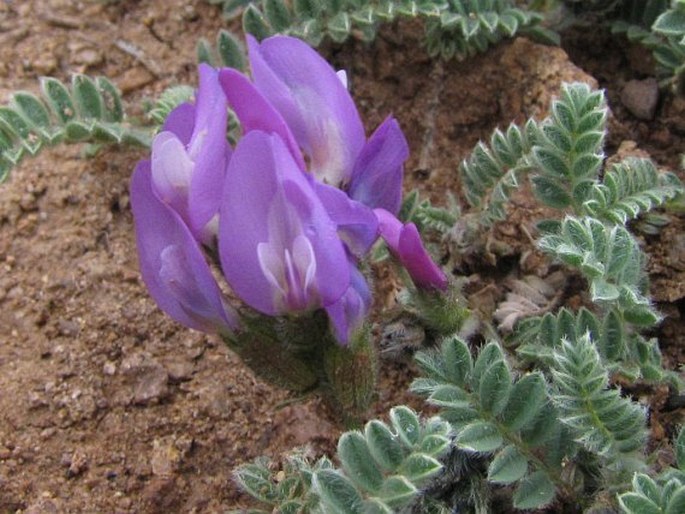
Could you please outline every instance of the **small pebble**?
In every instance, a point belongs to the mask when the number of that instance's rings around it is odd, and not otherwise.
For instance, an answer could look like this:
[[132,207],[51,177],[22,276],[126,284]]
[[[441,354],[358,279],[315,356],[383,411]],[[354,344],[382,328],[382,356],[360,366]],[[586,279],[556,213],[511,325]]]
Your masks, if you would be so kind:
[[158,401],[167,396],[169,376],[165,368],[156,360],[148,356],[141,354],[134,354],[123,361],[121,365],[121,369],[124,374],[133,378],[135,381],[133,388],[133,402],[136,404],[147,404],[151,402]]
[[175,382],[187,381],[191,379],[194,367],[193,363],[186,360],[182,360],[171,360],[164,363],[169,375],[169,379]]
[[88,466],[88,460],[86,454],[78,450],[71,456],[69,467],[67,471],[67,476],[69,478],[78,476],[86,470]]
[[648,121],[654,118],[659,97],[658,84],[654,78],[650,78],[643,80],[632,80],[627,82],[621,93],[621,101],[624,105],[636,118]]
[[154,80],[154,76],[142,67],[135,67],[128,70],[117,79],[117,84],[122,93],[125,94],[140,89]]
[[41,439],[45,440],[51,438],[57,431],[58,430],[54,427],[49,427],[41,431],[40,435]]
[[71,320],[60,318],[58,321],[59,333],[64,336],[71,337],[78,335],[80,328],[79,324]]
[[157,476],[162,476],[164,477],[172,475],[179,467],[181,460],[181,454],[172,441],[166,440],[154,439],[151,462],[152,473]]
[[47,498],[42,498],[29,506],[24,512],[24,514],[58,514],[61,510],[57,503],[53,499]]
[[114,362],[108,361],[103,365],[103,373],[108,376],[113,376],[116,372],[116,365]]

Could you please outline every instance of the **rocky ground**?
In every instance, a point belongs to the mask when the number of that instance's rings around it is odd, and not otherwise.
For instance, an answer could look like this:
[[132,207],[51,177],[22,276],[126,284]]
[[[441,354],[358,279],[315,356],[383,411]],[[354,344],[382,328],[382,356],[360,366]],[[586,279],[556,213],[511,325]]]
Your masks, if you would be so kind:
[[[0,188],[0,513],[115,512],[125,513],[220,512],[246,504],[232,480],[232,468],[259,455],[276,457],[294,446],[310,444],[314,452],[332,451],[341,429],[317,398],[296,399],[259,381],[216,339],[184,329],[164,316],[148,296],[138,274],[128,194],[128,178],[142,151],[129,148],[111,148],[89,159],[81,146],[61,146],[25,161]],[[493,129],[544,114],[562,82],[580,80],[606,89],[612,113],[607,153],[645,152],[664,168],[677,170],[685,147],[685,100],[658,92],[650,82],[629,82],[649,77],[648,54],[599,34],[567,34],[562,48],[544,47],[523,39],[504,42],[486,54],[463,61],[439,62],[428,58],[420,44],[420,30],[411,24],[385,28],[371,47],[352,41],[341,46],[325,45],[323,51],[338,68],[347,68],[353,93],[369,132],[391,112],[401,121],[413,153],[406,169],[407,188],[418,188],[437,203],[446,204],[446,191],[459,195],[457,166],[478,140],[487,138]],[[223,23],[218,8],[202,0],[132,0],[109,3],[69,0],[0,1],[0,101],[17,89],[37,90],[39,76],[51,75],[67,81],[73,71],[110,77],[122,91],[131,116],[143,116],[142,104],[173,83],[195,83],[195,44],[199,37],[213,38]],[[541,215],[525,191],[517,199],[509,219],[495,227],[492,236],[503,250],[495,262],[463,260],[454,271],[468,276],[477,307],[489,309],[504,297],[504,278],[529,274],[546,275],[548,264],[524,235]],[[667,364],[673,368],[685,362],[685,219],[675,217],[659,235],[641,238],[651,257],[652,292],[667,319],[659,330]],[[378,400],[370,415],[381,415],[400,401],[420,409],[421,402],[404,392],[414,372],[411,363],[383,360]],[[651,427],[655,445],[670,433],[681,412],[667,401],[666,391],[647,391],[645,397],[652,407]],[[384,294],[379,304],[390,304],[395,290],[384,269],[377,269],[378,287]],[[443,262],[455,262],[445,251]]]

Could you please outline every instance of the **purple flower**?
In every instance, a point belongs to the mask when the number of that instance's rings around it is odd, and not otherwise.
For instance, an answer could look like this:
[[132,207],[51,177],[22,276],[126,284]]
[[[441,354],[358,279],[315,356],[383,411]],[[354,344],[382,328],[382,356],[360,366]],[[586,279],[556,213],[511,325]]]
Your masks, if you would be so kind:
[[254,129],[247,133],[238,144],[228,167],[220,214],[219,233],[219,250],[223,272],[231,287],[240,298],[256,310],[269,315],[307,311],[333,304],[343,296],[350,284],[350,272],[345,248],[337,233],[337,227],[326,211],[308,176],[302,172],[286,145],[279,136]]
[[400,209],[402,197],[403,165],[409,155],[409,148],[397,121],[389,116],[376,130],[369,139],[356,160],[350,180],[348,190],[350,197],[372,208],[382,208],[396,215]]
[[278,135],[286,144],[298,166],[301,170],[305,171],[305,163],[300,150],[287,123],[275,108],[249,80],[246,76],[234,69],[227,68],[219,71],[219,81],[228,102],[240,121],[243,135],[253,130],[257,130]]
[[[281,115],[255,86],[243,75],[235,70],[225,69],[220,72],[219,79],[231,107],[239,118],[244,134],[248,135],[253,131],[259,131],[277,136],[280,141],[284,142],[294,162],[302,172],[306,174],[306,167],[302,154],[289,126]],[[303,175],[306,180],[298,179],[301,184],[308,184],[308,195],[315,194],[333,224],[340,239],[348,252],[358,258],[362,258],[378,238],[378,221],[372,210],[365,205],[352,199],[342,190],[311,179],[311,175]],[[271,297],[277,297],[275,304],[264,305],[264,297],[270,297],[262,292],[259,298],[246,303],[266,313],[300,310],[326,304],[316,300],[316,295],[306,290],[313,287],[312,282],[306,287],[297,285],[297,280],[287,278],[282,263],[284,255],[292,259],[292,253],[265,251],[265,244],[261,243],[257,245],[259,252],[260,272],[270,278]],[[356,268],[354,262],[342,266],[348,267],[352,283],[340,298],[326,307],[338,341],[345,344],[364,319],[370,307],[370,292],[363,277]],[[284,294],[286,288],[280,283],[285,282],[294,290],[305,290],[303,294]],[[305,274],[295,266],[290,276]],[[227,188],[234,182],[229,174]],[[264,273],[270,269],[276,269],[279,273]],[[291,175],[297,175],[296,170],[290,170]],[[226,200],[225,205],[230,205],[232,201]],[[252,293],[257,292],[248,286]],[[260,152],[269,152],[264,148]],[[307,295],[309,300],[302,300]]]
[[248,46],[253,78],[256,87],[281,115],[294,135],[295,139],[309,159],[310,171],[320,182],[346,190],[351,198],[371,208],[383,208],[396,214],[400,207],[403,164],[408,156],[408,146],[399,126],[393,118],[387,118],[367,142],[358,112],[346,87],[346,82],[323,58],[304,42],[291,37],[274,36],[259,43],[248,34]]
[[[367,140],[357,110],[346,88],[346,77],[342,77],[306,43],[293,38],[278,36],[266,39],[260,43],[248,35],[248,45],[253,78],[256,88],[282,116],[309,160],[310,170],[320,183],[317,190],[329,213],[338,225],[349,250],[359,257],[363,256],[375,239],[376,225],[362,205],[374,210],[383,237],[419,287],[443,290],[447,287],[447,278],[429,257],[413,224],[403,225],[395,217],[401,205],[403,165],[409,154],[407,143],[397,121],[389,116]],[[343,200],[344,194],[336,188],[344,190],[349,199]]]
[[257,87],[282,115],[287,122],[298,143],[310,160],[310,170],[318,180],[336,186],[345,182],[365,141],[364,128],[353,101],[339,77],[326,61],[306,43],[295,38],[279,36],[268,38],[260,43],[248,35],[248,47],[253,79]]
[[[372,304],[370,289],[357,265],[381,235],[420,288],[445,290],[448,281],[426,253],[414,224],[403,225],[395,216],[401,204],[403,165],[409,149],[397,121],[390,117],[366,140],[359,115],[341,77],[311,48],[299,40],[283,36],[270,38],[260,43],[248,36],[254,83],[234,69],[217,70],[200,65],[200,82],[195,104],[185,103],[173,110],[153,142],[151,160],[140,163],[132,178],[131,193],[142,276],[154,299],[172,318],[194,329],[224,334],[241,329],[237,313],[226,303],[202,249],[217,250],[222,272],[236,297],[257,311],[272,316],[326,309],[336,340],[345,345],[360,328]],[[243,136],[233,152],[226,141],[227,107],[231,107],[241,122]]]
[[[306,170],[304,159],[288,125],[280,114],[248,79],[236,70],[224,69],[219,72],[219,80],[231,107],[239,118],[244,134],[257,130],[277,135],[284,141],[298,167],[305,173]],[[352,199],[341,190],[316,181],[314,187],[328,214],[337,226],[339,234],[350,252],[360,258],[367,252],[378,236],[378,221],[370,208]]]
[[355,332],[360,329],[371,307],[372,302],[371,293],[364,277],[354,264],[350,262],[350,286],[340,299],[326,308],[336,339],[342,344],[347,344]]
[[345,192],[322,183],[314,182],[314,188],[319,198],[323,204],[328,214],[336,224],[339,236],[350,253],[360,259],[364,257],[378,238],[378,221],[372,210],[363,204],[349,198]]
[[179,214],[189,227],[196,239],[208,243],[216,232],[215,217],[218,213],[226,166],[231,152],[226,137],[227,111],[226,99],[218,82],[217,71],[203,64],[199,67],[200,81],[196,105],[182,104],[170,113],[161,131],[153,140],[151,161],[152,183],[157,196]]
[[228,333],[239,328],[238,316],[225,302],[199,245],[181,216],[153,190],[150,161],[143,161],[137,167],[133,175],[130,188],[136,235],[142,277],[151,294],[161,309],[177,321],[191,328],[211,333]]
[[448,282],[446,276],[432,260],[423,246],[417,228],[413,223],[403,224],[393,215],[383,209],[375,209],[374,212],[378,218],[381,236],[385,241],[392,252],[407,270],[417,287],[424,289],[434,289],[442,291],[447,290]]

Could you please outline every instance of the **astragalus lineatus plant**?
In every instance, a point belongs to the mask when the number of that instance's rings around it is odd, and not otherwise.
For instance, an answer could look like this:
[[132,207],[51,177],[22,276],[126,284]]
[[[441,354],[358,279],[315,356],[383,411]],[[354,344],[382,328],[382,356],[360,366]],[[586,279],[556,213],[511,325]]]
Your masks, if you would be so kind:
[[[364,410],[372,397],[376,373],[375,355],[367,320],[372,303],[372,292],[362,269],[371,247],[380,236],[421,293],[447,298],[448,279],[425,251],[414,223],[402,224],[396,217],[401,205],[403,165],[409,149],[397,121],[389,116],[368,139],[342,72],[336,72],[307,44],[291,37],[273,37],[260,42],[248,37],[252,79],[232,68],[218,70],[201,64],[199,86],[194,103],[183,103],[173,110],[152,143],[151,159],[139,163],[132,178],[131,196],[142,275],[151,294],[161,308],[179,322],[193,329],[218,334],[259,376],[297,392],[319,389],[346,420],[356,419]],[[242,136],[233,149],[226,138],[229,107],[241,124]]]

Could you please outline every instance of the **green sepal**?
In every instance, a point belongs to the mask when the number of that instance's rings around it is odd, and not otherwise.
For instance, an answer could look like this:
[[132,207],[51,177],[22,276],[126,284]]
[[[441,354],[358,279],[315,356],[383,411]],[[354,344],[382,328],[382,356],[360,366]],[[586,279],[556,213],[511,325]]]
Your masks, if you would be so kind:
[[[311,316],[294,319],[286,319],[257,315],[253,317],[243,316],[244,329],[234,334],[226,334],[221,337],[229,348],[235,352],[254,373],[271,383],[295,392],[305,392],[321,386],[321,378],[315,367],[313,334],[324,335],[328,333],[326,319],[316,314]],[[288,340],[289,346],[283,343]],[[331,345],[335,343],[326,342]]]
[[378,374],[376,349],[371,342],[369,327],[363,326],[356,331],[347,345],[343,347],[335,342],[324,345],[323,368],[326,379],[326,385],[330,390],[331,404],[348,424],[355,425],[365,416],[366,412],[374,397]]

